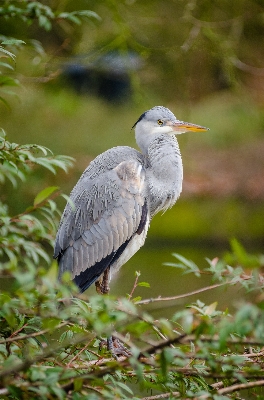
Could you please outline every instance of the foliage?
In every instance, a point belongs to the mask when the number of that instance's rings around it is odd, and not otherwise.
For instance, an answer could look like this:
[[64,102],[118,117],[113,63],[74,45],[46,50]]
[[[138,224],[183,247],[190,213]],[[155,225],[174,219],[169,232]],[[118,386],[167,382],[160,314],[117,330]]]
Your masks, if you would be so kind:
[[[92,296],[78,295],[74,286],[69,281],[69,276],[65,276],[62,283],[57,282],[57,268],[55,263],[47,271],[42,267],[33,267],[19,262],[17,266],[1,263],[1,278],[10,281],[9,290],[2,290],[0,298],[0,373],[2,398],[31,399],[38,398],[81,399],[154,398],[149,395],[154,393],[157,399],[163,396],[174,398],[219,399],[230,398],[231,393],[247,388],[263,385],[263,365],[262,361],[264,340],[263,276],[255,271],[247,274],[241,266],[231,267],[218,260],[209,261],[209,268],[199,274],[210,273],[218,285],[231,285],[258,295],[256,305],[247,300],[233,316],[228,310],[217,310],[217,302],[207,305],[198,300],[177,312],[168,320],[161,318],[156,320],[143,309],[148,302],[171,300],[162,298],[139,300],[133,296],[137,286],[143,286],[138,281],[138,272],[131,294],[126,298],[117,299],[100,295]],[[112,333],[125,343],[131,353],[130,358],[122,357],[115,361],[105,349],[100,351],[99,341]],[[182,258],[183,266],[188,269],[191,262]]]
[[[22,20],[28,26],[37,21],[39,27],[47,31],[52,30],[52,24],[59,23],[66,21],[71,24],[80,25],[82,20],[86,18],[100,20],[99,16],[94,12],[89,10],[75,10],[71,12],[61,12],[39,1],[23,0],[16,1],[12,0],[5,0],[0,7],[0,21],[3,20],[8,21],[12,19]],[[14,72],[14,68],[16,59],[16,52],[21,49],[24,44],[26,44],[25,41],[8,36],[0,35],[0,59],[5,59],[0,61],[0,90],[2,94],[0,99],[8,108],[9,105],[6,99],[6,95],[15,95],[14,91],[9,89],[15,86],[19,86],[20,83],[17,77],[10,76],[10,71]],[[30,44],[33,46],[36,52],[43,55],[44,51],[40,43],[29,39]]]
[[[156,320],[143,309],[150,303],[188,298],[192,293],[188,293],[171,298],[142,299],[135,296],[137,287],[149,287],[148,282],[139,282],[140,272],[136,273],[135,282],[127,298],[79,295],[69,276],[65,274],[61,283],[57,279],[57,264],[50,262],[46,246],[53,244],[59,214],[53,197],[58,194],[58,187],[48,187],[37,194],[32,206],[16,216],[9,216],[7,204],[1,202],[0,245],[0,283],[1,287],[0,304],[0,394],[2,399],[70,399],[165,398],[225,399],[245,388],[254,388],[263,384],[263,365],[261,359],[264,345],[263,278],[256,268],[246,271],[238,261],[233,267],[220,260],[208,260],[208,268],[202,271],[196,264],[175,253],[178,262],[174,265],[200,278],[204,273],[212,275],[213,286],[198,289],[196,293],[222,286],[231,286],[256,296],[256,303],[246,301],[233,316],[228,310],[217,310],[217,302],[207,305],[198,300],[192,304],[187,304],[168,320],[163,318]],[[15,190],[19,180],[27,180],[32,169],[39,167],[55,172],[57,168],[67,169],[72,160],[67,157],[55,156],[43,146],[11,144],[3,134],[0,147],[1,183],[9,179]],[[126,345],[131,355],[127,358],[121,355],[116,361],[103,345],[105,338],[114,333],[115,337]],[[237,260],[240,253],[246,257],[241,245],[233,241],[233,260]]]
[[17,1],[11,0],[5,0],[0,8],[0,16],[7,20],[15,17],[21,19],[29,25],[33,23],[36,19],[41,28],[43,28],[48,31],[52,29],[52,23],[55,21],[66,19],[76,24],[80,24],[83,17],[100,19],[96,13],[89,10],[76,10],[72,12],[60,12],[58,8],[53,10],[49,5],[46,5],[39,1],[21,0]]
[[[101,30],[94,35],[99,53],[115,50],[125,52],[130,48],[141,55],[145,63],[143,73],[138,76],[133,77],[133,82],[137,89],[136,96],[141,88],[144,97],[152,84],[155,93],[173,102],[177,99],[182,103],[192,101],[214,91],[241,86],[246,83],[248,90],[252,90],[247,80],[262,80],[263,74],[263,58],[260,54],[259,48],[264,29],[263,16],[263,3],[258,0],[234,0],[231,7],[229,1],[213,2],[207,0],[197,1],[146,0],[144,3],[140,2],[114,1],[94,2],[95,11],[99,12],[102,19]],[[85,37],[81,45],[88,52],[94,49],[94,41],[91,49]]]
[[[36,195],[33,205],[17,215],[10,215],[8,200],[2,190],[0,201],[0,360],[0,396],[4,399],[102,399],[143,398],[148,400],[162,398],[225,399],[242,390],[264,386],[263,376],[264,316],[263,277],[259,268],[263,267],[263,257],[249,256],[238,242],[232,241],[232,252],[227,256],[230,263],[220,260],[208,260],[208,269],[202,270],[194,263],[175,253],[177,261],[173,266],[183,269],[184,273],[192,273],[198,278],[206,274],[212,275],[213,285],[196,290],[195,294],[216,288],[230,286],[232,290],[243,290],[247,299],[232,316],[229,310],[217,310],[217,302],[207,305],[198,300],[191,304],[181,304],[181,309],[168,320],[164,318],[155,319],[145,309],[146,304],[187,298],[195,292],[167,298],[142,299],[136,296],[137,287],[148,287],[148,282],[139,282],[140,273],[137,273],[131,292],[126,298],[80,295],[66,273],[58,283],[56,262],[50,262],[49,251],[53,243],[59,215],[54,198],[60,194],[59,189],[53,186],[44,189]],[[38,145],[22,145],[9,142],[3,132],[0,139],[0,184],[10,181],[14,191],[21,180],[27,184],[30,173],[36,168],[42,168],[54,173],[60,168],[66,170],[73,163],[69,157],[55,156],[45,147]],[[60,19],[67,18],[70,22],[78,23],[82,12],[57,12],[37,1],[6,1],[0,8],[0,15],[6,19],[17,17],[29,24],[34,20],[47,30]],[[0,77],[0,85],[2,90],[19,82],[8,73],[13,70],[16,51],[23,45],[23,41],[11,38],[3,38],[0,52],[5,61],[0,63],[0,67],[7,72]],[[127,358],[123,356],[116,360],[103,346],[103,340],[114,332],[115,337],[126,345],[131,355]],[[5,96],[1,99],[7,104]]]
[[[177,261],[173,266],[182,268],[185,273],[191,273],[198,277],[209,273],[212,277],[213,285],[196,290],[196,294],[222,286],[242,290],[252,298],[257,297],[255,302],[245,301],[232,316],[228,310],[217,310],[217,302],[207,305],[198,300],[191,304],[186,303],[182,308],[168,319],[163,318],[155,319],[145,310],[146,304],[187,298],[195,293],[186,293],[170,298],[142,299],[135,295],[138,287],[149,287],[148,283],[139,281],[140,273],[136,273],[135,282],[127,298],[79,295],[69,276],[64,274],[61,284],[57,279],[57,264],[50,262],[47,245],[52,246],[59,215],[54,198],[59,192],[57,187],[48,187],[37,194],[32,205],[19,215],[11,216],[2,191],[0,234],[0,283],[1,287],[0,304],[0,398],[29,399],[95,399],[140,398],[147,399],[170,398],[220,399],[229,398],[235,392],[264,385],[262,356],[264,343],[263,278],[257,267],[262,267],[263,257],[259,256],[257,265],[250,264],[251,270],[244,270],[242,261],[247,265],[247,260],[252,260],[238,242],[232,241],[232,253],[228,254],[234,265],[227,265],[224,260],[208,260],[208,269],[202,270],[193,262],[175,253]],[[69,157],[53,156],[49,150],[39,145],[21,145],[9,142],[3,133],[1,138],[0,157],[1,184],[9,179],[15,191],[20,180],[26,181],[33,169],[41,167],[53,172],[58,168],[66,169],[73,162]],[[112,334],[126,345],[131,355],[127,358],[121,355],[116,361],[103,345],[105,338]]]
[[[258,0],[233,1],[231,8],[229,2],[187,1],[173,1],[148,0],[143,3],[134,1],[123,1],[88,2],[95,11],[78,9],[86,6],[87,2],[66,0],[59,0],[52,2],[4,0],[0,7],[0,20],[7,24],[14,19],[23,25],[24,40],[28,43],[31,36],[27,26],[37,26],[48,31],[56,27],[51,45],[57,48],[49,59],[47,70],[54,70],[55,61],[64,62],[56,57],[61,55],[65,40],[71,42],[67,55],[78,55],[78,61],[89,67],[96,59],[109,52],[117,52],[124,55],[132,51],[140,55],[142,72],[132,74],[133,67],[130,72],[136,100],[143,101],[152,86],[155,94],[166,99],[188,103],[211,92],[245,85],[250,93],[254,90],[255,84],[263,79],[262,67],[263,63],[262,39],[264,28],[263,17],[263,4]],[[84,18],[94,22],[99,19],[99,14],[102,18],[99,29],[84,28],[84,34],[76,35],[76,28]],[[64,36],[60,31],[68,31]],[[76,36],[80,39],[77,44]]]
[[[9,70],[14,71],[14,66],[12,65],[15,61],[15,55],[13,52],[9,51],[5,48],[6,45],[11,46],[21,47],[25,42],[21,40],[12,39],[8,39],[1,42],[0,49],[0,59],[4,58],[6,61],[0,61],[0,88],[2,93],[5,94],[13,95],[16,93],[9,88],[11,87],[18,86],[19,83],[18,80],[2,72],[2,70]],[[9,105],[3,96],[4,95],[0,95],[0,100],[7,106]]]
[[[45,259],[46,262],[50,262],[49,257],[41,244],[45,243],[52,246],[59,216],[60,216],[53,198],[59,194],[59,187],[51,187],[43,189],[35,198],[34,204],[18,215],[12,216],[9,215],[8,205],[3,202],[3,192],[0,198],[0,257],[5,261],[4,268],[11,269],[19,264],[23,261],[23,264],[32,267],[39,263],[39,258]],[[6,180],[10,181],[15,189],[20,179],[25,182],[29,173],[39,165],[55,173],[56,169],[60,168],[66,171],[72,165],[72,158],[65,156],[54,156],[50,150],[40,145],[21,145],[7,141],[4,132],[0,139],[0,183],[3,184]]]

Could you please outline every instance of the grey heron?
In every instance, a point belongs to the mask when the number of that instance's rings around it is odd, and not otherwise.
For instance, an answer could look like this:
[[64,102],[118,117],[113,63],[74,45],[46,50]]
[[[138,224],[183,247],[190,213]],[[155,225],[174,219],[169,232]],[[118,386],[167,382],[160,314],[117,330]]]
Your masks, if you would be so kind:
[[111,274],[116,271],[132,257],[139,249],[144,244],[151,219],[160,211],[165,211],[174,205],[182,190],[183,170],[181,155],[175,135],[190,131],[205,131],[209,129],[202,126],[179,121],[169,109],[161,106],[156,106],[142,114],[134,125],[136,141],[141,151],[125,146],[115,147],[106,151],[94,159],[83,173],[70,195],[71,202],[67,204],[63,213],[57,234],[54,255],[59,264],[60,276],[67,270],[71,273],[72,278],[79,288],[80,292],[84,292],[95,281],[97,291],[102,294],[108,293]]

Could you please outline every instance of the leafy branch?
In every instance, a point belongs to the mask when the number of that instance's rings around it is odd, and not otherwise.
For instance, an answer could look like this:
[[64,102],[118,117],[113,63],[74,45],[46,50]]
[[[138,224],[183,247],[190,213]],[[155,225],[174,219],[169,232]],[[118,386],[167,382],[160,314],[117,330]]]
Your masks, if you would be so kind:
[[0,8],[0,18],[3,18],[7,20],[15,17],[20,19],[28,24],[32,24],[34,20],[37,20],[40,27],[45,29],[47,31],[51,30],[52,26],[52,22],[60,20],[65,19],[75,24],[81,24],[81,18],[86,18],[100,20],[99,16],[95,12],[88,10],[77,10],[70,12],[62,12],[55,10],[53,10],[50,6],[42,4],[43,3],[39,1],[35,1],[25,0],[15,1],[5,0],[3,5]]

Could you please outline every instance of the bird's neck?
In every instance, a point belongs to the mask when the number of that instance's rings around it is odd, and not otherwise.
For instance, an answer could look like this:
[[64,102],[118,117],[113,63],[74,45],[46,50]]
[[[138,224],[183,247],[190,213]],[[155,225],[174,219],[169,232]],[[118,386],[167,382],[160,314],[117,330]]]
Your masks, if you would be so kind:
[[164,209],[164,211],[175,203],[181,193],[183,176],[183,169],[180,151],[176,138],[167,134],[157,136],[149,145],[146,158],[147,162],[146,172],[146,176],[150,193],[150,208],[151,216]]

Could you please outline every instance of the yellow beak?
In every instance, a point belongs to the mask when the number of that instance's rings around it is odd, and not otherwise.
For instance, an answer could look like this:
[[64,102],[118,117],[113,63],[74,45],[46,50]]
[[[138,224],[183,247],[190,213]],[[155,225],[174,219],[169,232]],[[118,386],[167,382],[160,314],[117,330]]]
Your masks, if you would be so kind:
[[172,127],[173,131],[180,133],[189,132],[187,131],[200,132],[207,131],[210,129],[199,125],[181,121],[176,121],[176,122],[172,124]]

